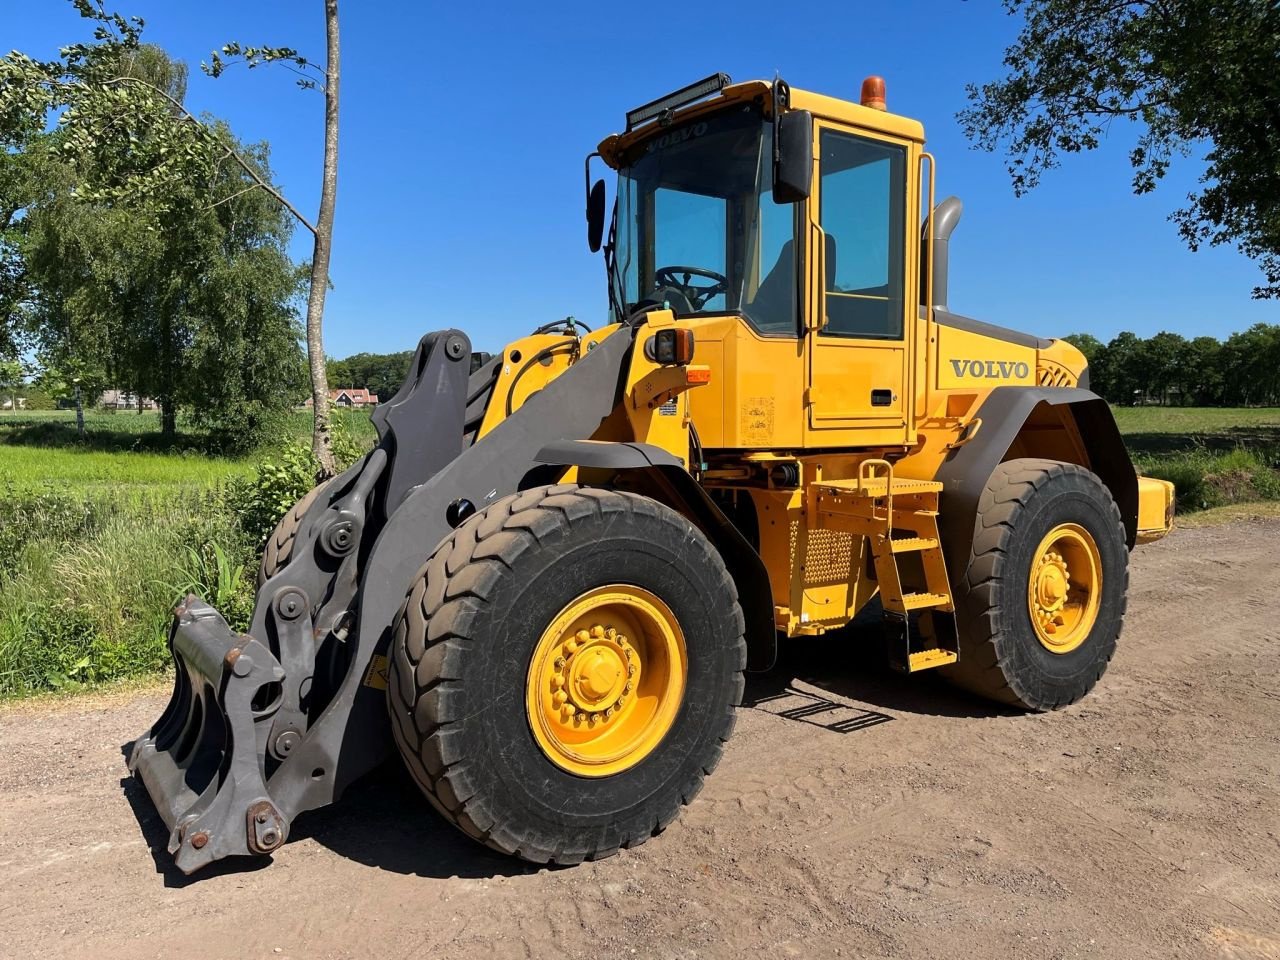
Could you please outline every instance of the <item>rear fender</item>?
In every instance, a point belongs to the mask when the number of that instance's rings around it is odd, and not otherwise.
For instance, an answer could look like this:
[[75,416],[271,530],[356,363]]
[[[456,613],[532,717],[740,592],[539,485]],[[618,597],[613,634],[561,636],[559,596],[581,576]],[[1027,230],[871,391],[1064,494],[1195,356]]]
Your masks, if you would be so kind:
[[748,655],[747,669],[754,672],[771,669],[776,658],[777,635],[774,623],[772,596],[767,571],[760,555],[687,471],[682,461],[662,448],[647,443],[586,441],[563,441],[547,445],[535,458],[539,463],[595,469],[607,469],[626,474],[627,484],[675,510],[695,524],[714,544],[734,580],[745,620]]
[[[975,414],[984,425],[972,440],[952,451],[934,477],[944,484],[941,502],[940,530],[948,568],[955,577],[968,566],[980,496],[996,466],[1011,456],[1044,456],[1062,460],[1075,450],[1077,462],[1093,471],[1109,489],[1121,513],[1129,547],[1136,542],[1138,505],[1138,478],[1107,402],[1091,391],[1079,388],[995,387]],[[1061,421],[1071,437],[1044,435],[1044,440],[1024,429],[1030,421],[1047,413],[1070,417]]]

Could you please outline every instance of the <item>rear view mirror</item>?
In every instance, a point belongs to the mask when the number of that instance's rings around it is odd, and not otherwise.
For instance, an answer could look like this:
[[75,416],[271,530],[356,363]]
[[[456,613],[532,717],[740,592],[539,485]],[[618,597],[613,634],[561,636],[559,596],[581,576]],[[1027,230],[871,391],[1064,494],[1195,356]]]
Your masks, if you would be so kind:
[[812,116],[808,111],[789,111],[780,116],[775,126],[775,159],[773,173],[773,198],[776,203],[789,204],[807,199],[811,191],[813,156]]
[[599,178],[591,188],[588,195],[586,212],[588,228],[588,245],[592,253],[598,252],[602,244],[605,216],[605,181]]

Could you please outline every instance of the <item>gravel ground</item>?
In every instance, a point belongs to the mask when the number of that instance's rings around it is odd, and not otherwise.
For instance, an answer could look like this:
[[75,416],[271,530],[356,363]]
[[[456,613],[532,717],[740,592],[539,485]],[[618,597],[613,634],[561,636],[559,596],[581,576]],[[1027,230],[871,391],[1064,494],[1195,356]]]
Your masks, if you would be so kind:
[[170,868],[162,827],[138,786],[126,778],[121,748],[158,716],[166,693],[154,689],[0,707],[0,957],[326,958],[735,957],[766,950],[771,957],[1280,958],[1280,632],[1274,606],[1280,521],[1261,521],[1179,532],[1135,554],[1129,618],[1117,657],[1096,691],[1077,706],[1049,715],[1016,715],[962,696],[927,675],[899,678],[877,662],[874,637],[861,629],[791,645],[778,670],[750,681],[734,741],[698,799],[664,835],[606,861],[568,869],[532,869],[479,848],[440,822],[394,764],[369,778],[333,807],[303,817],[274,861],[232,861],[189,879]]

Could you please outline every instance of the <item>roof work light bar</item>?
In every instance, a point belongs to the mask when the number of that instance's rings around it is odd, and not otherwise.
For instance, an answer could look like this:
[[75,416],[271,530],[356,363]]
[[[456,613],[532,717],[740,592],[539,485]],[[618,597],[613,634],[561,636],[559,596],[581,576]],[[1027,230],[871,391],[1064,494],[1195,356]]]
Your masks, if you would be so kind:
[[730,77],[726,73],[720,72],[632,110],[626,114],[627,132],[645,122],[668,113],[676,109],[717,93],[732,82]]

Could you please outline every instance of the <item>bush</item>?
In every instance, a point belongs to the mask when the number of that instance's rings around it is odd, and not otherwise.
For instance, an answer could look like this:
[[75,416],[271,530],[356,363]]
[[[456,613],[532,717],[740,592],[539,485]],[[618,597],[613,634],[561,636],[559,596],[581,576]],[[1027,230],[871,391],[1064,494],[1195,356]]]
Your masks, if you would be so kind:
[[[234,480],[228,485],[226,496],[228,507],[239,519],[240,526],[255,545],[260,548],[281,518],[316,485],[320,467],[312,455],[309,442],[294,440],[284,444],[278,457],[260,462],[252,479]],[[364,454],[364,449],[347,428],[342,420],[335,418],[332,424],[332,446],[339,471],[344,470]]]
[[1239,447],[1231,450],[1215,453],[1204,448],[1165,455],[1150,455],[1138,458],[1138,465],[1144,474],[1175,483],[1178,511],[1185,512],[1259,500],[1280,500],[1280,471],[1273,451]]

